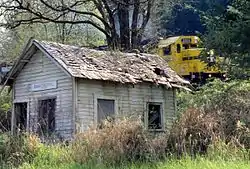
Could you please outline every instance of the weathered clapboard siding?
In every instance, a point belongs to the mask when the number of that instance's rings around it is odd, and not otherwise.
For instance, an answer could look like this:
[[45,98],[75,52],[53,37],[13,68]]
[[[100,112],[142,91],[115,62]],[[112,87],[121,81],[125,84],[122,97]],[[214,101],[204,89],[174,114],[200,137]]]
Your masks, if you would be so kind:
[[89,126],[96,122],[97,117],[97,113],[96,106],[97,98],[110,99],[114,99],[116,103],[116,112],[118,116],[123,115],[140,115],[143,117],[146,112],[146,106],[147,102],[161,102],[163,105],[165,119],[165,129],[169,129],[174,119],[175,113],[175,107],[174,90],[168,90],[161,86],[151,85],[145,83],[134,85],[129,85],[117,84],[110,82],[87,80],[80,79],[77,83],[77,112],[76,116],[77,130],[79,132],[86,130]]
[[[72,99],[72,78],[64,72],[61,68],[56,65],[46,56],[40,51],[39,51],[34,54],[29,62],[25,66],[15,80],[13,90],[14,88],[14,102],[18,102],[29,101],[29,110],[28,114],[29,120],[29,129],[35,131],[37,126],[36,126],[38,111],[38,99],[49,97],[56,97],[56,109],[55,113],[56,131],[59,135],[65,138],[68,138],[72,136],[73,128],[72,109],[73,111],[72,104],[73,106]],[[30,84],[47,82],[49,81],[57,81],[57,88],[48,90],[40,91],[33,92],[28,89]]]

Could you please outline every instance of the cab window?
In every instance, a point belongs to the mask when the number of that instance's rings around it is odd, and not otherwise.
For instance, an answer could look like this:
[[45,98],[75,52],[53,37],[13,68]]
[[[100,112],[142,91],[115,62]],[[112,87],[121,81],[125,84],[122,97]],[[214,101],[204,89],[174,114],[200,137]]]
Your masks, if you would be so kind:
[[183,48],[185,49],[189,49],[189,44],[183,44]]
[[170,55],[171,53],[171,46],[166,46],[168,47],[164,47],[163,50],[164,55]]
[[191,48],[197,48],[198,47],[197,44],[191,44]]

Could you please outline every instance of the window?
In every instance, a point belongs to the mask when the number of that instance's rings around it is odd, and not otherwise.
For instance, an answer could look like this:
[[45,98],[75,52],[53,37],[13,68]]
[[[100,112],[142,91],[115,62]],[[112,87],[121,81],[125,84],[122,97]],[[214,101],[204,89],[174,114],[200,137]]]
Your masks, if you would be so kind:
[[164,55],[170,55],[171,51],[171,45],[167,47],[164,47],[163,50]]
[[194,56],[194,59],[201,59],[201,56]]
[[183,61],[189,60],[188,59],[188,57],[183,57]]
[[163,129],[163,125],[162,108],[162,103],[148,103],[147,106],[147,114],[148,112],[147,121],[148,129]]
[[191,43],[191,38],[183,38],[182,41],[182,43],[187,44]]
[[198,47],[197,44],[191,44],[191,48],[197,48]]
[[183,44],[183,48],[185,49],[189,49],[189,44]]
[[38,122],[39,126],[38,127],[38,133],[44,135],[53,133],[55,130],[55,113],[56,99],[54,98],[51,99],[39,100],[38,104],[39,104]]
[[15,123],[16,127],[15,131],[17,129],[21,131],[25,131],[27,127],[27,102],[23,102],[25,103],[16,103],[14,104],[15,116]]
[[97,99],[97,112],[98,110],[97,114],[98,122],[99,123],[104,120],[108,118],[109,117],[113,118],[115,114],[115,100],[103,99]]
[[181,45],[179,44],[177,44],[177,53],[180,53],[181,51]]

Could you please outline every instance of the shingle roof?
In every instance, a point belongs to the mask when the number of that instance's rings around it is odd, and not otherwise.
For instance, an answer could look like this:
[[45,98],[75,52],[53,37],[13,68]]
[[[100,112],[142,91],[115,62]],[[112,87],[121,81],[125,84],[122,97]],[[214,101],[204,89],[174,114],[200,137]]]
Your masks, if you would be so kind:
[[180,87],[190,83],[183,79],[174,71],[169,67],[165,60],[160,57],[156,55],[146,54],[124,53],[120,52],[108,51],[102,51],[86,48],[50,42],[41,41],[33,40],[31,45],[34,45],[41,49],[47,53],[73,77],[83,78],[97,80],[112,81],[122,83],[132,83],[134,84],[142,82],[151,82],[157,84],[162,84],[168,87]]

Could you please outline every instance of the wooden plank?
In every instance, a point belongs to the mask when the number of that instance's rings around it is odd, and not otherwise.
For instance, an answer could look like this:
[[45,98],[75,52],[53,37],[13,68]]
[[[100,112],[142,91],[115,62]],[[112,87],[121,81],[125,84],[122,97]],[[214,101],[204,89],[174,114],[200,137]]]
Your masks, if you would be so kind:
[[[73,128],[72,113],[73,109],[72,98],[72,79],[59,68],[45,56],[41,55],[41,53],[37,53],[31,58],[32,64],[28,63],[27,64],[20,73],[16,79],[16,84],[14,85],[15,99],[20,100],[24,98],[30,99],[30,118],[36,118],[37,114],[37,99],[41,97],[46,97],[55,96],[57,97],[56,104],[56,131],[70,130],[68,129],[69,127],[72,133]],[[29,85],[32,84],[47,82],[45,81],[57,81],[57,88],[52,88],[47,90],[39,91],[29,91]],[[59,133],[64,137],[69,137],[69,134]],[[43,65],[34,68],[35,65],[36,67],[38,63]],[[34,126],[34,124],[30,124],[30,127]],[[66,133],[71,133],[67,131]],[[36,70],[34,71],[31,70]]]

